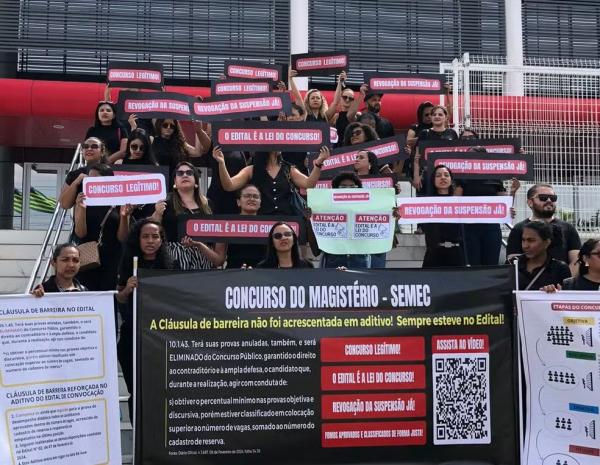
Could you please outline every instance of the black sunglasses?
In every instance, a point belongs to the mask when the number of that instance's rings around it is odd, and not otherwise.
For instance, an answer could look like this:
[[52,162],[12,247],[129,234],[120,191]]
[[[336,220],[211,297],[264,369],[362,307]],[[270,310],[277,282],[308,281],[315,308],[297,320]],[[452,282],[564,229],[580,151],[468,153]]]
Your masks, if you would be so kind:
[[194,175],[194,171],[190,169],[191,170],[177,170],[176,172],[176,176],[180,177],[185,176],[192,176]]
[[137,151],[143,151],[144,149],[144,145],[142,144],[130,144],[130,150]]
[[176,125],[172,123],[163,123],[162,126],[162,128],[167,129],[175,129],[176,127]]
[[547,202],[545,201],[550,200],[552,202],[556,202],[558,198],[558,196],[554,194],[539,194],[535,196],[542,202]]
[[293,236],[292,232],[291,231],[287,231],[283,233],[278,232],[274,233],[272,237],[277,240],[281,240],[284,237],[288,238]]
[[89,144],[85,144],[85,143],[81,145],[82,149],[86,150],[87,149],[92,149],[96,150],[100,148],[100,145],[95,143]]
[[350,101],[354,101],[354,97],[348,96],[343,96],[341,97],[343,100]]

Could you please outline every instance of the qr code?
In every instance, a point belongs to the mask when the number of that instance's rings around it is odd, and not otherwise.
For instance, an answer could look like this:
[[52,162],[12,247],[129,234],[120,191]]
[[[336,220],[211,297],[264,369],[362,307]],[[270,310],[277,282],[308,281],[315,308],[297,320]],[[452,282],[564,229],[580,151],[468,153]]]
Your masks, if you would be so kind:
[[489,354],[466,355],[434,354],[432,359],[433,367],[433,405],[434,427],[434,444],[438,445],[451,444],[491,444],[490,421],[489,388]]

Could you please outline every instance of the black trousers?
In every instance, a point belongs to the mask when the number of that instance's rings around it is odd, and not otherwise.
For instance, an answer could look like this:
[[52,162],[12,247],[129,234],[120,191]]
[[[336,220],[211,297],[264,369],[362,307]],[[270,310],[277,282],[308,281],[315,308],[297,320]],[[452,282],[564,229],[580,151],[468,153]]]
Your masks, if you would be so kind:
[[438,267],[465,266],[463,245],[458,246],[447,248],[439,246],[431,247],[427,247],[422,266],[425,268],[429,267],[433,268]]

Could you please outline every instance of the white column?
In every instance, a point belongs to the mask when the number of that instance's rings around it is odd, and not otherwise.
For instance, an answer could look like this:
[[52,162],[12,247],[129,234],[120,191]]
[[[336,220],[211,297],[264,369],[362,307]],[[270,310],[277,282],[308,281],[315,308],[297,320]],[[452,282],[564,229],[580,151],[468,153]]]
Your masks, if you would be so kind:
[[[523,50],[522,11],[522,4],[521,0],[505,0],[506,41],[506,46],[507,64],[510,66],[523,66],[523,59],[524,55]],[[524,92],[523,77],[521,72],[513,71],[508,71],[505,80],[504,95],[522,96]]]
[[[308,20],[309,4],[308,0],[289,0],[290,8],[290,54],[308,53]],[[297,86],[299,90],[308,90],[308,77],[298,77],[295,78]]]

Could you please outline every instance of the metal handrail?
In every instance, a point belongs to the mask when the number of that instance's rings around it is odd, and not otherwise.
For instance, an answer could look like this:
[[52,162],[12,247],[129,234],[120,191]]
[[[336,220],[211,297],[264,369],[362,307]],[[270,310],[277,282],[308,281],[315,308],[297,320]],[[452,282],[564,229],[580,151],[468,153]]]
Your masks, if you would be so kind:
[[[31,292],[40,270],[45,253],[48,246],[53,232],[56,232],[52,240],[52,247],[54,248],[57,244],[63,226],[67,211],[60,206],[60,202],[58,200],[51,220],[43,240],[41,247],[26,288],[27,293]],[[81,144],[78,144],[68,171],[72,171],[76,164],[80,167],[82,163],[81,154]],[[44,271],[41,276],[42,282],[45,277],[50,267],[50,260],[46,260],[44,267]],[[57,220],[60,212],[60,218],[58,222],[58,226],[56,229]]]

